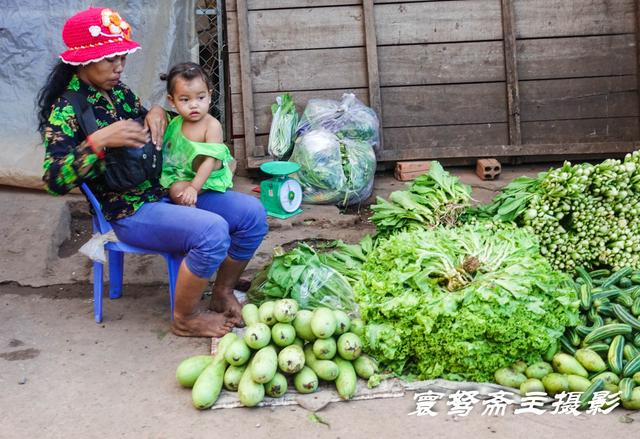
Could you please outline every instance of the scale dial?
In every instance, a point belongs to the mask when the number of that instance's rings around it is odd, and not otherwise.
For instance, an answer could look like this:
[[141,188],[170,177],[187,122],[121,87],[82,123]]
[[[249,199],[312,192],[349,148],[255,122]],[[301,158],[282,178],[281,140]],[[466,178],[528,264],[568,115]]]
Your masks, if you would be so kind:
[[300,207],[302,200],[302,190],[300,185],[297,180],[291,179],[286,179],[280,188],[278,195],[282,209],[288,213],[295,212]]

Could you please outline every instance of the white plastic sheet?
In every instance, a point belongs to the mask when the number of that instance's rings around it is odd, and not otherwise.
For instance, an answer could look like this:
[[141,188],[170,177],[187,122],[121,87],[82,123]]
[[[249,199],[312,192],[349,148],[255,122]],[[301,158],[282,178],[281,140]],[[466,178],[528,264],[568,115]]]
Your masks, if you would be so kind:
[[109,7],[119,12],[132,27],[134,39],[143,47],[128,58],[122,81],[141,97],[144,105],[164,104],[165,84],[159,80],[159,74],[167,71],[172,64],[185,61],[198,61],[198,45],[195,27],[195,0],[105,0],[101,1],[61,0],[0,0],[0,94],[2,101],[0,108],[1,129],[0,134],[0,184],[28,187],[41,187],[42,164],[44,151],[37,129],[35,99],[52,66],[57,62],[59,53],[65,49],[61,34],[64,22],[72,15],[91,6]]

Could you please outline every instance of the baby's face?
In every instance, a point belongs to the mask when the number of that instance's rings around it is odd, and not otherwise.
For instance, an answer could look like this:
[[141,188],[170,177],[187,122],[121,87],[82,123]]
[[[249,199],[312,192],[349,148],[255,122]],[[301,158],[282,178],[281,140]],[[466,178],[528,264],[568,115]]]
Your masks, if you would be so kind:
[[211,92],[202,78],[198,77],[189,80],[179,77],[175,81],[173,92],[169,97],[170,102],[173,104],[177,112],[182,116],[185,121],[196,122],[200,120],[208,113],[210,104]]

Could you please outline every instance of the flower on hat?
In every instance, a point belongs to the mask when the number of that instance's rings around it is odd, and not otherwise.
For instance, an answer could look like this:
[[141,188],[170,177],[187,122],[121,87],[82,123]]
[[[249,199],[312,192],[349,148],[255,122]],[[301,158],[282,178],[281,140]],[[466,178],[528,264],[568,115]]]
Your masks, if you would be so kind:
[[107,8],[104,8],[101,13],[102,26],[103,26],[109,29],[110,34],[103,34],[101,35],[112,37],[118,36],[122,36],[127,39],[130,39],[130,28],[126,21],[122,19],[118,13],[111,10]]

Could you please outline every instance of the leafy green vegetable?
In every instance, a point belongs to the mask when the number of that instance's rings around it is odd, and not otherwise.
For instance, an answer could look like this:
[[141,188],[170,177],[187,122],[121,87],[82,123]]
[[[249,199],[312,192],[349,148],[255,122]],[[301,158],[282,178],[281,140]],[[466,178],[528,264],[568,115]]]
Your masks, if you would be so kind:
[[384,234],[407,228],[420,228],[442,224],[454,225],[458,217],[470,204],[471,187],[460,183],[458,178],[450,175],[437,161],[432,161],[428,172],[420,176],[413,182],[408,190],[392,192],[388,201],[378,197],[376,203],[370,207],[374,212],[371,219],[380,233]]
[[256,275],[247,294],[250,301],[257,304],[270,300],[281,298],[293,298],[300,304],[301,308],[312,309],[322,306],[353,312],[356,308],[352,287],[347,279],[335,269],[323,263],[317,253],[307,244],[302,243],[286,254],[281,248],[275,248],[272,262]]
[[571,272],[578,267],[619,269],[627,266],[640,269],[640,150],[620,160],[609,159],[597,164],[583,163],[573,165],[567,161],[563,166],[541,174],[535,179],[524,177],[514,180],[488,205],[465,213],[465,220],[476,218],[490,218],[497,221],[514,222],[518,225],[526,227],[539,238],[542,252],[555,268]]
[[380,361],[382,369],[389,369],[397,374],[422,379],[441,377],[457,380],[490,381],[495,370],[519,360],[534,362],[561,335],[566,325],[575,325],[578,320],[577,299],[567,276],[552,270],[547,261],[539,255],[536,239],[523,230],[512,228],[489,230],[480,224],[454,228],[439,227],[432,229],[397,233],[385,239],[380,239],[364,264],[361,279],[354,287],[362,318],[367,322],[365,342],[368,352]]
[[298,116],[294,102],[288,92],[276,98],[276,102],[271,106],[272,116],[273,116],[269,134],[268,149],[269,154],[280,160],[287,157],[290,153],[295,139],[295,133],[298,122]]

